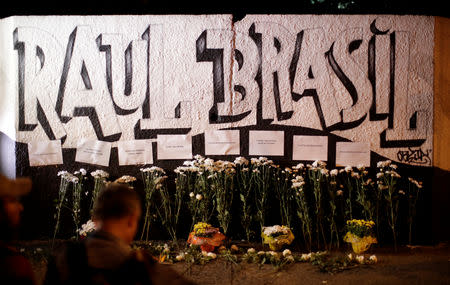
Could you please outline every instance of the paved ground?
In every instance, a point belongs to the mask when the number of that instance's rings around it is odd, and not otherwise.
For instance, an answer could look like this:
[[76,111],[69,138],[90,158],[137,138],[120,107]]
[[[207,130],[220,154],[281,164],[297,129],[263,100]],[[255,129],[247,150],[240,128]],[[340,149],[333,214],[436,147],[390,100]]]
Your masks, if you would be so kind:
[[[268,284],[381,284],[450,284],[450,247],[447,243],[435,246],[402,247],[396,254],[389,248],[376,248],[371,250],[370,254],[376,254],[378,260],[377,264],[360,266],[334,274],[320,272],[317,266],[307,263],[298,263],[287,265],[280,270],[276,270],[272,265],[261,265],[243,263],[233,264],[220,259],[212,261],[205,265],[193,265],[189,269],[185,262],[168,265],[198,284],[253,284],[257,285]],[[45,261],[33,263],[37,278],[40,284],[45,273]]]

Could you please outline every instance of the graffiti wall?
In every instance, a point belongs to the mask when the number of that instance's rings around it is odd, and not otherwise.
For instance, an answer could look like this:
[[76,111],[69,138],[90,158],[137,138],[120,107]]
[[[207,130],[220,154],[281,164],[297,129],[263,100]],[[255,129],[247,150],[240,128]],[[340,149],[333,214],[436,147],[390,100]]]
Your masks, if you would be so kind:
[[[432,166],[433,136],[433,63],[434,17],[379,15],[250,15],[235,23],[230,15],[165,15],[161,16],[54,16],[12,17],[0,20],[0,131],[16,142],[28,144],[29,159],[36,145],[50,146],[54,149],[96,150],[84,142],[106,143],[109,148],[119,148],[118,153],[127,153],[126,145],[133,141],[136,148],[145,149],[145,145],[156,148],[135,164],[155,163],[162,160],[186,159],[197,153],[219,155],[266,155],[291,160],[315,160],[309,155],[315,146],[321,148],[316,157],[340,165],[339,159],[346,153],[365,151],[406,164]],[[108,157],[95,164],[106,166],[120,163]],[[53,164],[72,163],[65,155]],[[357,144],[341,145],[336,142],[353,142]],[[172,154],[174,149],[179,151],[179,157]],[[17,164],[34,165],[19,160]],[[375,163],[361,159],[364,164]]]

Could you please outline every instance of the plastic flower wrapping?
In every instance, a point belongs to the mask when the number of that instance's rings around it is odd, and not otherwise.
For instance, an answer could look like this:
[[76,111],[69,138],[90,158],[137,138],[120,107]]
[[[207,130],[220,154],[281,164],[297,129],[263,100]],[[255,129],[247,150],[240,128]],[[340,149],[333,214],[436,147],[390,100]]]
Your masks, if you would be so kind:
[[199,245],[202,251],[211,252],[216,248],[214,247],[220,246],[225,238],[225,235],[220,232],[219,228],[216,228],[209,224],[204,222],[200,222],[196,224],[195,223],[193,231],[189,235],[187,242],[195,245]]
[[291,229],[289,227],[282,225],[283,226],[277,225],[267,227],[263,227],[263,231],[262,231],[261,235],[263,239],[263,243],[268,244],[271,250],[276,251],[280,250],[283,246],[291,244],[295,237],[294,236]]
[[375,224],[373,221],[359,220],[354,219],[347,221],[347,227],[348,231],[344,237],[344,241],[352,244],[352,248],[355,253],[358,254],[362,253],[369,249],[370,245],[374,243],[377,243],[377,239],[373,235],[373,228]]

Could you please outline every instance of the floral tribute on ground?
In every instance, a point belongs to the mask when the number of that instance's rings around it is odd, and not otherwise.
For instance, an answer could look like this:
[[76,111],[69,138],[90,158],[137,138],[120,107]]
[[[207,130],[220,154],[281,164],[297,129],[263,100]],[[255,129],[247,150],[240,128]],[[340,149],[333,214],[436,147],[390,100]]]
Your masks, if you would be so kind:
[[[130,185],[130,191],[139,191],[143,199],[143,219],[137,239],[146,244],[150,241],[154,227],[162,227],[163,231],[174,244],[177,251],[184,242],[189,246],[181,252],[162,255],[164,260],[198,260],[207,256],[211,261],[217,253],[235,262],[236,250],[229,249],[223,250],[223,246],[229,246],[233,241],[242,240],[248,243],[258,243],[271,251],[249,251],[239,252],[244,260],[265,263],[280,264],[284,262],[312,260],[320,265],[325,262],[330,254],[311,254],[315,251],[324,252],[341,248],[342,244],[352,246],[352,254],[340,260],[341,264],[361,264],[374,263],[376,256],[370,258],[360,254],[370,249],[371,244],[377,243],[397,246],[399,236],[406,237],[409,244],[414,243],[416,217],[421,214],[416,211],[425,187],[417,178],[401,176],[397,165],[388,160],[378,162],[376,169],[349,166],[327,170],[326,162],[318,161],[306,165],[302,163],[289,167],[279,166],[266,157],[252,158],[238,157],[233,161],[214,160],[197,154],[193,160],[188,160],[171,172],[156,166],[137,168],[142,180],[127,174],[112,179],[104,169],[91,172],[93,183],[89,183],[89,178],[83,168],[72,173],[60,171],[61,184],[55,202],[55,226],[53,238],[60,234],[61,218],[64,211],[68,211],[72,216],[75,238],[81,238],[94,229],[90,218],[93,202],[101,189],[111,181]],[[289,255],[287,251],[280,255],[280,251],[295,249],[307,251],[298,256],[294,253]]]

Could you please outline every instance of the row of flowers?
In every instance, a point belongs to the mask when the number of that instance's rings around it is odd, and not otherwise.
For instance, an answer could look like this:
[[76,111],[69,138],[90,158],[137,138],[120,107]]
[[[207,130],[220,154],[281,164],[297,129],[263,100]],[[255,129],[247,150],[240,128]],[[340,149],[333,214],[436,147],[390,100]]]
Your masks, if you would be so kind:
[[[247,159],[243,157],[236,158],[233,162],[209,159],[198,155],[174,170],[174,189],[169,189],[168,175],[164,169],[156,166],[140,169],[143,184],[144,206],[144,216],[140,239],[148,241],[151,228],[156,216],[173,240],[178,238],[179,220],[183,212],[190,213],[191,231],[196,223],[202,222],[216,224],[229,237],[230,228],[241,230],[234,232],[234,239],[243,237],[247,240],[255,240],[264,230],[269,212],[277,211],[280,224],[292,229],[303,237],[304,244],[309,250],[316,246],[313,241],[317,242],[317,248],[329,248],[334,245],[338,247],[347,229],[346,221],[354,219],[362,219],[375,222],[377,235],[385,228],[390,230],[395,245],[397,244],[399,211],[406,210],[409,241],[411,244],[416,206],[423,187],[422,183],[411,177],[403,178],[399,173],[397,165],[389,161],[380,161],[377,165],[376,174],[362,166],[354,167],[349,166],[338,169],[326,169],[326,162],[316,161],[311,164],[298,164],[292,167],[281,167],[265,157]],[[59,196],[56,208],[56,223],[54,237],[58,231],[60,213],[63,208],[71,209],[75,227],[79,232],[80,226],[80,200],[84,197],[91,199],[90,210],[99,191],[108,182],[109,174],[99,169],[91,173],[95,183],[92,191],[86,191],[83,184],[87,177],[87,172],[82,169],[72,174],[62,170],[59,174],[61,178]],[[136,178],[126,175],[113,181],[132,185]],[[72,184],[72,199],[67,199],[70,184]]]

